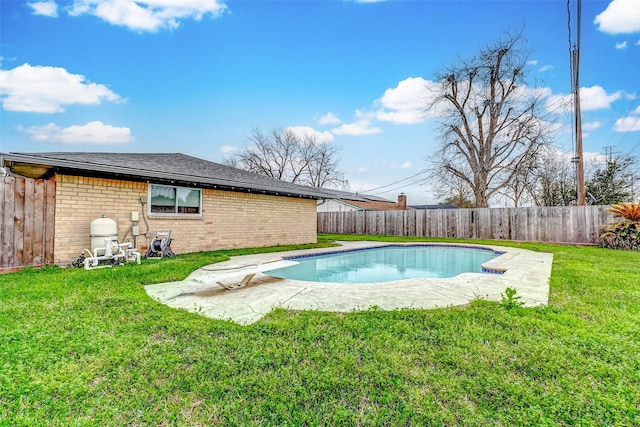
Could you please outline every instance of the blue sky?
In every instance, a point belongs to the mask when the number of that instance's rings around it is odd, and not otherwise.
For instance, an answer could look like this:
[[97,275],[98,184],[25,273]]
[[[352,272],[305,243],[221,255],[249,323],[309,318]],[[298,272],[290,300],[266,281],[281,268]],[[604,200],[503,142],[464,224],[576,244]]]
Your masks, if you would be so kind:
[[[253,129],[291,128],[310,133],[339,147],[340,163],[354,191],[371,192],[390,199],[405,191],[411,204],[434,203],[433,191],[428,184],[417,184],[437,143],[436,120],[419,112],[436,72],[459,58],[467,58],[508,31],[523,31],[532,52],[529,63],[530,84],[543,88],[549,105],[556,105],[571,92],[567,2],[563,0],[513,1],[371,1],[268,1],[166,0],[0,1],[0,152],[83,151],[130,152],[179,152],[219,162],[246,145]],[[580,79],[585,152],[596,153],[611,145],[616,152],[637,154],[640,149],[640,0],[583,1]],[[555,138],[557,150],[572,151],[571,116],[553,111],[561,125]],[[575,31],[577,0],[570,0],[571,20]]]

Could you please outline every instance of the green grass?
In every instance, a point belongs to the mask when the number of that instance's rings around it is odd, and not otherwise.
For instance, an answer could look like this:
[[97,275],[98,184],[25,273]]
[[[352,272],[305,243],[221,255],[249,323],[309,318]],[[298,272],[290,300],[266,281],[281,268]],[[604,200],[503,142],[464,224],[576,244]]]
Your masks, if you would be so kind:
[[[0,426],[72,425],[272,425],[277,426],[326,425],[336,426],[369,425],[550,425],[640,426],[640,253],[595,248],[500,242],[484,242],[555,253],[549,307],[509,309],[506,305],[478,300],[467,306],[433,310],[362,311],[345,314],[276,310],[258,323],[246,327],[166,307],[147,296],[142,285],[181,279],[200,266],[227,259],[229,255],[284,249],[277,248],[185,254],[172,259],[144,261],[139,265],[89,271],[57,268],[33,269],[0,276]],[[332,239],[375,239],[410,242],[411,238],[320,235],[320,245],[327,246]]]

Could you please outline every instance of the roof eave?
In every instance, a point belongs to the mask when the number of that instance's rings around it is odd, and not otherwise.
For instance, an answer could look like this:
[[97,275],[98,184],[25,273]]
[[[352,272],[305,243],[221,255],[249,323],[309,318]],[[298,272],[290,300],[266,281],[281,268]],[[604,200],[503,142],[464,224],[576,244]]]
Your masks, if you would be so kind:
[[16,164],[29,164],[44,167],[50,169],[44,178],[51,176],[55,173],[59,174],[80,175],[87,176],[129,179],[136,181],[186,185],[240,192],[264,194],[290,197],[307,198],[316,200],[328,198],[330,196],[321,191],[298,192],[284,188],[276,189],[245,182],[203,177],[194,177],[186,174],[151,171],[136,171],[126,167],[106,165],[92,165],[91,169],[79,167],[78,162],[59,159],[44,159],[40,157],[25,155],[17,153],[3,154],[3,164],[11,168]]

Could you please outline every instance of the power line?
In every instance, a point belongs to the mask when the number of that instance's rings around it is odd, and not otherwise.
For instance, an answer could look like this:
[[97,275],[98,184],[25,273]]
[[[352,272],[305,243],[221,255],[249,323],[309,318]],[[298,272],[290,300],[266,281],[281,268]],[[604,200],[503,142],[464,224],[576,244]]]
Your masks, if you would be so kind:
[[[365,192],[361,192],[361,194],[368,194],[374,191],[376,191],[380,189],[389,187],[416,177],[425,173],[428,172],[428,169],[423,169],[417,173],[406,178],[404,178],[386,185],[381,186],[368,190]],[[391,191],[393,190],[388,190]]]
[[416,184],[420,184],[420,182],[418,181],[413,181],[411,183],[392,188],[384,191],[374,193],[368,195],[378,195],[400,190]]
[[[632,117],[632,111],[634,111],[639,98],[635,97],[630,103],[629,107],[628,107],[626,112],[623,114],[623,118],[627,118]],[[618,149],[622,143],[628,136],[630,132],[621,132],[622,134],[617,140],[614,144]],[[634,118],[636,121],[640,121],[640,115]],[[634,151],[638,144],[637,142],[632,151]]]

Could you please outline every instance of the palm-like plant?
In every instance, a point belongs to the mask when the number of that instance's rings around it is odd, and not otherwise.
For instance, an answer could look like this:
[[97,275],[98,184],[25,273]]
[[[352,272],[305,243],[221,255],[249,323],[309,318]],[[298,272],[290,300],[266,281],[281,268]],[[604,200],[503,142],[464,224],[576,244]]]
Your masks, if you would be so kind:
[[631,221],[636,222],[640,221],[640,203],[635,204],[622,202],[623,203],[612,205],[613,206],[607,210],[612,213],[616,216],[619,216]]

